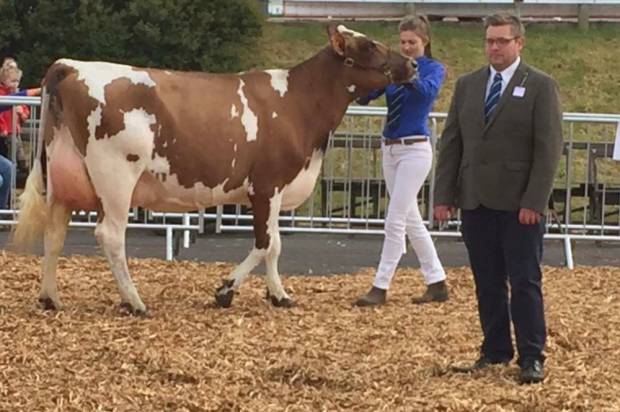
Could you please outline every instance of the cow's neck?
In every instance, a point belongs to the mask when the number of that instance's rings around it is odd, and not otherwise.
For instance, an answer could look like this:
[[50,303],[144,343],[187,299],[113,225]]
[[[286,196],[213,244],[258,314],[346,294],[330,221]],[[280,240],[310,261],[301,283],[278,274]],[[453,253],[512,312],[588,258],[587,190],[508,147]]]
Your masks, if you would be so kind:
[[316,138],[318,140],[316,146],[325,146],[329,133],[337,128],[345,114],[348,106],[357,96],[349,91],[345,72],[346,68],[341,59],[334,55],[329,46],[308,60],[291,69],[291,81],[300,83],[300,88],[294,88],[304,94],[301,96],[302,106],[301,110],[304,118],[310,120],[311,124],[318,128]]

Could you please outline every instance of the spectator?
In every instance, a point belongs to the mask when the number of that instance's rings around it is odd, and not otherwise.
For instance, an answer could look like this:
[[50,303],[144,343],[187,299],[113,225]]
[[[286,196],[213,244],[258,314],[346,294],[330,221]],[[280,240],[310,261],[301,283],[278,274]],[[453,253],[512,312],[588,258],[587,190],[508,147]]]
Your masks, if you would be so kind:
[[[14,59],[6,57],[0,70],[0,95],[32,96],[40,94],[40,88],[19,91],[19,85],[21,81],[22,73]],[[21,138],[21,127],[30,115],[30,108],[26,105],[17,105],[16,110],[18,123],[15,126],[17,141],[16,159],[19,172],[18,177],[19,183],[23,183],[28,173],[25,155]],[[0,154],[6,158],[11,158],[10,151],[10,140],[13,130],[13,110],[3,110],[0,114]]]

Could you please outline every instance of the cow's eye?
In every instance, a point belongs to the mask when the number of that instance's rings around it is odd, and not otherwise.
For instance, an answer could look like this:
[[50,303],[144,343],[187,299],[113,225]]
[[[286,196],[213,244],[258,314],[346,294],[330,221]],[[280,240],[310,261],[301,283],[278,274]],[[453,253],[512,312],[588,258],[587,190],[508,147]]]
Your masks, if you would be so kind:
[[367,52],[372,52],[376,50],[377,48],[376,44],[371,42],[369,42],[365,44],[364,50]]

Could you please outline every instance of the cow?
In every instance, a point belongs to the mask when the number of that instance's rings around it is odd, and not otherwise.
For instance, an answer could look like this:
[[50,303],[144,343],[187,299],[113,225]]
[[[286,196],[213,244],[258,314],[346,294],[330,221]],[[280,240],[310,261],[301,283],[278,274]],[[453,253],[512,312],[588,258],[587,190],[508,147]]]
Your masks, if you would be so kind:
[[296,209],[312,193],[330,137],[338,126],[351,102],[375,89],[410,80],[416,73],[416,63],[386,46],[342,25],[331,24],[327,28],[329,44],[311,58],[288,70],[253,71],[231,74],[171,71],[102,62],[89,62],[61,59],[52,64],[44,76],[38,154],[20,201],[20,214],[13,241],[17,248],[27,249],[43,236],[44,252],[39,300],[44,309],[60,309],[62,304],[57,291],[56,269],[72,211],[97,211],[95,235],[106,256],[118,286],[122,307],[137,315],[146,314],[146,309],[131,278],[126,259],[125,240],[128,210],[136,206],[163,212],[186,212],[222,204],[245,204],[252,208],[255,245],[249,254],[229,275],[215,294],[216,305],[227,308],[244,279],[263,258],[266,264],[265,280],[271,303],[277,307],[290,307],[295,304],[283,288],[277,266],[281,248],[278,221],[280,211]]

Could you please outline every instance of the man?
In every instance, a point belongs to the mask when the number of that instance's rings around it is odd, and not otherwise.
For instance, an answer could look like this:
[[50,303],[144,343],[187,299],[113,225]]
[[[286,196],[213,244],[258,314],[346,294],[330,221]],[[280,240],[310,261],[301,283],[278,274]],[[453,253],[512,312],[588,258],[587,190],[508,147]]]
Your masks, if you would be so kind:
[[[480,320],[484,337],[480,358],[469,367],[454,369],[461,372],[470,372],[495,364],[506,364],[515,356],[510,331],[511,318],[515,329],[521,383],[541,382],[544,378],[543,366],[546,331],[541,285],[542,279],[540,267],[542,255],[544,224],[543,213],[549,197],[562,148],[561,111],[556,83],[550,76],[524,63],[520,56],[525,42],[523,25],[517,17],[506,15],[491,15],[485,22],[485,52],[489,65],[458,79],[445,127],[439,146],[434,215],[440,222],[451,218],[455,206],[462,208],[462,232],[474,275]],[[508,281],[510,285],[510,299],[508,295]]]

